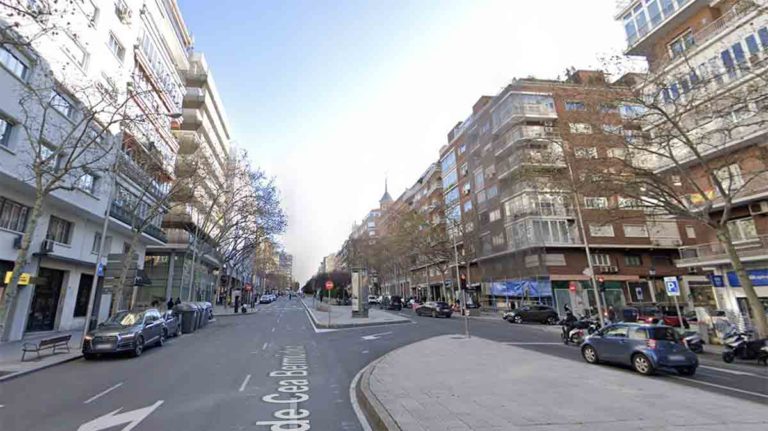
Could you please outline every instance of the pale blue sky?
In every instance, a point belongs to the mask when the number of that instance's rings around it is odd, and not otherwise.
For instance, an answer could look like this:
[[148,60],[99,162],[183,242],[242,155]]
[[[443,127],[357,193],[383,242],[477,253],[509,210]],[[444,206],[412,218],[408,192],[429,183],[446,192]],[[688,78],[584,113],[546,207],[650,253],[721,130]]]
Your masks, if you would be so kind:
[[288,233],[282,238],[287,250],[295,255],[294,275],[302,284],[317,267],[323,256],[338,249],[352,227],[376,204],[383,191],[384,175],[389,176],[390,192],[395,198],[435,160],[450,128],[468,115],[479,95],[494,94],[514,77],[554,78],[567,67],[587,68],[599,65],[598,55],[617,52],[625,45],[621,25],[613,20],[614,0],[370,0],[217,0],[180,0],[181,10],[194,37],[196,49],[205,53],[221,93],[237,144],[249,150],[254,162],[277,177],[289,219]]

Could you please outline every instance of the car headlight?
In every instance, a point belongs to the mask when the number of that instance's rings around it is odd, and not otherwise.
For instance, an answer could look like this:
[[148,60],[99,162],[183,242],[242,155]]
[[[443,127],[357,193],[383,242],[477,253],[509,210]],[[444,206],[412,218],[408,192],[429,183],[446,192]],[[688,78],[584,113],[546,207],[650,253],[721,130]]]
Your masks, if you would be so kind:
[[120,338],[123,339],[133,339],[136,335],[136,333],[126,333],[124,334],[120,334]]
[[85,336],[85,340],[88,341],[92,341],[94,336],[89,334]]

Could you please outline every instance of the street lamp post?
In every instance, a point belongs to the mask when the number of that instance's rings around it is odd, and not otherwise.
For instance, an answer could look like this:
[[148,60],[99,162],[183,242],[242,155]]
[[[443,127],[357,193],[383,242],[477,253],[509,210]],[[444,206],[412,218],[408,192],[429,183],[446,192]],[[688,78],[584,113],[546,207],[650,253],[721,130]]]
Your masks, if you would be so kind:
[[465,335],[466,338],[470,338],[468,323],[468,316],[466,312],[466,304],[464,292],[461,288],[460,279],[460,273],[458,257],[458,248],[456,238],[458,231],[457,222],[454,220],[452,220],[454,231],[452,236],[453,240],[455,262],[456,272],[456,282],[462,295],[460,302],[460,309],[464,317]]

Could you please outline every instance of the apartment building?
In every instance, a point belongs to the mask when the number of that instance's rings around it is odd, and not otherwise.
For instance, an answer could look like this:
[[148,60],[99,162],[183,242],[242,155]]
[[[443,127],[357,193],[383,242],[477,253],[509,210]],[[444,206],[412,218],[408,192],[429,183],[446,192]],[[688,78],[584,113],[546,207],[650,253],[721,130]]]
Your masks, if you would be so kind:
[[[647,58],[652,79],[660,84],[665,102],[673,107],[677,104],[688,104],[691,108],[684,118],[692,123],[691,134],[704,137],[721,127],[731,129],[714,145],[702,145],[702,160],[717,169],[717,176],[734,191],[728,216],[728,230],[760,300],[768,311],[768,182],[765,177],[767,163],[763,152],[768,132],[763,122],[768,99],[765,89],[766,57],[768,53],[768,16],[764,1],[647,0],[621,3],[616,19],[623,24],[627,39],[626,54]],[[751,315],[741,284],[732,267],[725,248],[711,228],[692,223],[686,227],[685,237],[696,245],[682,247],[677,265],[707,276],[689,277],[691,302],[698,306],[729,311],[745,316]],[[681,156],[681,164],[690,171],[696,186],[682,191],[692,207],[708,205],[711,217],[723,217],[724,201],[710,173],[703,170],[700,164]],[[671,172],[670,164],[660,163],[657,168],[660,174]],[[700,118],[708,111],[711,118],[707,120]],[[654,133],[652,124],[647,132]]]
[[[609,101],[613,96],[600,72],[574,71],[564,81],[528,79],[515,80],[495,97],[482,97],[474,106],[472,115],[448,136],[454,142],[440,160],[450,169],[451,146],[456,148],[457,165],[461,167],[460,149],[464,144],[468,153],[466,186],[457,179],[459,190],[470,190],[460,212],[450,205],[457,198],[448,194],[453,181],[444,179],[447,219],[461,220],[466,261],[473,262],[466,276],[470,293],[479,301],[510,301],[533,300],[557,305],[561,310],[566,303],[578,311],[596,306],[592,276],[601,289],[601,301],[615,307],[631,304],[668,303],[661,280],[665,276],[681,274],[671,261],[682,243],[679,224],[674,221],[651,220],[641,211],[626,209],[620,212],[621,196],[600,194],[593,189],[582,189],[580,180],[602,168],[587,165],[586,159],[604,157],[610,150],[602,130],[607,126],[596,121],[622,124],[624,107],[592,106],[597,95],[604,91]],[[482,289],[475,292],[470,288],[477,281],[482,281]],[[591,265],[587,258],[587,250],[591,256]]]
[[[105,214],[109,217],[104,253],[110,257],[101,262],[106,277],[100,277],[97,302],[110,303],[110,267],[131,241],[131,224],[149,214],[127,214],[127,207],[145,209],[164,192],[172,175],[178,146],[170,131],[178,122],[184,92],[178,70],[186,68],[186,51],[190,42],[174,0],[144,4],[94,0],[68,4],[66,31],[40,33],[40,24],[29,19],[16,28],[20,38],[32,38],[31,44],[4,44],[0,49],[0,109],[3,134],[0,146],[0,209],[2,221],[0,232],[0,271],[4,274],[12,268],[22,234],[28,224],[34,191],[30,178],[35,145],[54,156],[63,146],[62,133],[45,135],[43,147],[24,138],[23,129],[34,129],[40,120],[22,108],[23,100],[35,89],[45,88],[50,94],[50,118],[59,132],[89,126],[89,134],[104,140],[107,148],[121,148],[66,179],[73,190],[57,190],[45,199],[31,246],[30,259],[23,272],[33,275],[33,284],[19,288],[3,339],[21,339],[26,332],[73,329],[84,326]],[[166,243],[165,235],[160,228],[162,215],[154,215],[136,244],[136,261],[131,266],[131,285],[126,294],[135,297],[136,288],[144,278],[142,271],[146,246]],[[83,121],[93,109],[94,103],[104,102],[104,94],[115,99],[112,103],[132,97],[124,107],[129,114],[147,120],[111,124],[102,117],[85,125]],[[156,162],[152,172],[132,161],[141,154]],[[97,309],[101,319],[110,311],[106,305]],[[111,166],[120,174],[113,179],[108,173]],[[38,114],[49,107],[40,105],[32,110]]]
[[231,150],[230,146],[231,136],[229,122],[212,73],[203,53],[190,51],[188,58],[189,68],[181,72],[187,89],[182,103],[183,121],[181,126],[172,132],[179,142],[179,155],[176,166],[177,170],[190,169],[189,165],[202,164],[203,177],[189,201],[175,203],[163,222],[163,227],[167,233],[168,241],[165,245],[150,247],[145,260],[145,266],[151,284],[142,289],[141,299],[148,303],[155,299],[162,302],[168,298],[212,301],[216,292],[222,262],[216,244],[221,235],[221,213],[225,198],[227,164]]

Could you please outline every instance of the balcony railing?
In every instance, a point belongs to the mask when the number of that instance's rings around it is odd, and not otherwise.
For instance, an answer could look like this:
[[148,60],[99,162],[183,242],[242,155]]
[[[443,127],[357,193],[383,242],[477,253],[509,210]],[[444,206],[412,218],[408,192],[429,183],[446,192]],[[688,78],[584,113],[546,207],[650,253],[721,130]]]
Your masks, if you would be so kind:
[[[688,266],[721,260],[727,260],[729,257],[724,245],[718,241],[709,243],[683,247],[679,249],[681,258],[676,262],[680,266]],[[742,259],[752,257],[768,255],[768,235],[765,235],[746,240],[735,242],[735,246],[739,255]]]
[[170,189],[170,185],[166,183],[161,183],[155,180],[150,174],[134,161],[127,154],[120,152],[119,157],[118,166],[119,172],[146,190],[157,199],[161,200],[165,198]]
[[557,205],[555,206],[532,206],[524,208],[517,208],[514,212],[505,215],[506,221],[512,221],[527,217],[559,217],[574,218],[576,215],[574,209],[568,206]]
[[[126,224],[135,228],[141,226],[145,221],[135,216],[130,211],[114,203],[110,208],[110,216]],[[142,232],[164,243],[167,243],[167,238],[162,229],[152,224],[147,224]]]
[[552,145],[547,150],[525,148],[521,148],[511,156],[498,164],[498,169],[499,173],[498,178],[502,179],[509,175],[515,170],[523,166],[528,165],[536,166],[565,167],[565,162],[562,151],[559,147]]
[[560,141],[560,135],[549,127],[539,126],[519,126],[514,128],[509,132],[504,135],[503,140],[498,144],[499,149],[494,153],[497,157],[506,150],[513,147],[520,142],[526,140],[534,140],[536,139],[546,141]]

